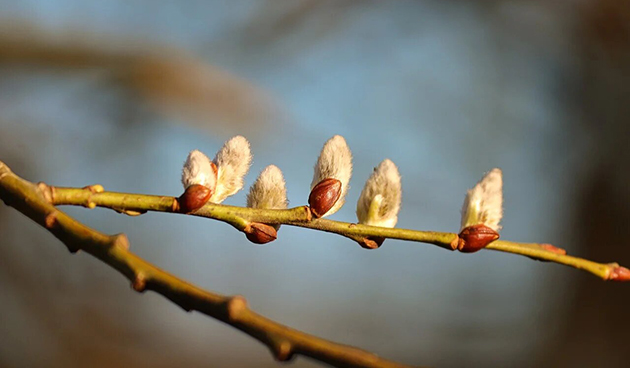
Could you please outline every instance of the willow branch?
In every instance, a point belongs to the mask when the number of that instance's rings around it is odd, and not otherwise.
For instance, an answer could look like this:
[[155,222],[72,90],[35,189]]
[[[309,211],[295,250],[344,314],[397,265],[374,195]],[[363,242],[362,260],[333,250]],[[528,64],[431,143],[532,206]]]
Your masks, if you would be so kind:
[[[297,207],[285,210],[265,210],[208,203],[190,215],[205,217],[225,222],[242,231],[250,222],[290,225],[338,234],[356,241],[365,246],[365,242],[375,238],[386,238],[432,244],[447,250],[455,250],[458,237],[456,233],[439,232],[379,227],[322,219],[311,219],[310,212],[306,206]],[[55,205],[78,205],[90,208],[99,207],[108,208],[131,215],[137,215],[149,211],[180,213],[176,197],[112,192],[105,192],[100,185],[89,186],[84,188],[69,188],[45,186],[50,202]],[[521,255],[537,260],[557,263],[586,271],[604,280],[627,281],[626,269],[615,263],[600,263],[564,254],[564,250],[546,244],[514,242],[498,240],[489,244],[485,249]]]
[[[6,204],[15,208],[45,228],[65,244],[72,253],[82,250],[94,256],[117,270],[131,281],[132,288],[137,291],[152,290],[164,296],[187,311],[196,310],[232,326],[250,335],[269,347],[276,359],[286,361],[299,354],[339,367],[407,367],[401,364],[386,360],[366,351],[328,341],[285,326],[258,314],[251,310],[243,296],[226,296],[203,290],[160,269],[129,251],[129,242],[125,234],[107,235],[90,228],[75,220],[51,204],[51,188],[42,183],[35,184],[18,177],[0,160],[0,197]],[[105,195],[99,197],[103,204],[120,211],[130,211],[133,215],[148,210],[167,211],[174,201],[172,197],[142,196],[116,193],[113,197]],[[223,208],[215,215],[222,220],[233,224],[236,214]],[[67,193],[90,193],[101,190],[101,186],[94,186],[84,189],[70,189]],[[289,216],[296,213],[287,211],[278,217]],[[83,203],[90,207],[96,202],[90,201]]]

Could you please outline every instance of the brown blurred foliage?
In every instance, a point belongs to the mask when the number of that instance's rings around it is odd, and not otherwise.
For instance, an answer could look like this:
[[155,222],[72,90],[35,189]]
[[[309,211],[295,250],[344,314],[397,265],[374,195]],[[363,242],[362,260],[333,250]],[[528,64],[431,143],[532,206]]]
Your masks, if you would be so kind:
[[73,72],[96,70],[105,72],[108,82],[123,88],[138,99],[149,103],[154,109],[182,118],[198,127],[217,132],[231,133],[241,131],[245,128],[261,133],[265,132],[269,122],[279,123],[286,122],[286,114],[268,91],[263,90],[231,73],[200,60],[184,50],[160,45],[142,40],[119,39],[91,34],[82,29],[69,29],[64,32],[50,34],[32,25],[21,22],[11,23],[0,28],[0,65],[25,67],[29,66],[52,68]]

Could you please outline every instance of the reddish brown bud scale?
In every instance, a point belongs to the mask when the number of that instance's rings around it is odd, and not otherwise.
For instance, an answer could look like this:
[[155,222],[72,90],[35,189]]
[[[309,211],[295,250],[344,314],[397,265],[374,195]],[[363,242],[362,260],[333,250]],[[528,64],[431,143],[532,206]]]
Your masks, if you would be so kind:
[[332,178],[328,178],[323,180],[313,187],[309,196],[308,202],[312,213],[315,218],[319,218],[326,214],[335,204],[339,200],[341,193],[342,185],[339,180]]
[[254,222],[249,225],[244,231],[247,239],[256,244],[264,244],[268,243],[277,239],[277,231],[273,226],[261,223]]
[[548,251],[561,255],[566,255],[567,253],[567,251],[565,249],[557,247],[547,243],[542,243],[544,244],[540,244],[540,247]]
[[476,252],[485,247],[491,242],[499,238],[499,234],[494,229],[482,224],[465,227],[460,233],[457,248],[460,252],[469,253]]
[[626,281],[630,281],[630,270],[627,268],[621,266],[617,266],[612,269],[612,270],[609,275],[608,279],[611,280],[624,282]]
[[361,247],[365,249],[376,249],[380,247],[383,243],[385,239],[386,238],[380,237],[370,236],[362,239],[358,242]]
[[212,194],[211,190],[205,186],[199,184],[195,184],[186,188],[185,192],[178,199],[180,211],[186,213],[192,212],[200,208],[207,203],[210,198]]

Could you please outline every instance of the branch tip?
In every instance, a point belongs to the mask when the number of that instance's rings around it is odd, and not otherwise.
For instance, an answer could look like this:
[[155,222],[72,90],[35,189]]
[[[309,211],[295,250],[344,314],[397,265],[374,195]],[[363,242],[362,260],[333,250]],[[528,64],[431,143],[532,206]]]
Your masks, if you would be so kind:
[[616,263],[611,265],[613,265],[613,267],[609,275],[608,280],[610,280],[622,282],[630,281],[630,271],[628,268],[620,266]]

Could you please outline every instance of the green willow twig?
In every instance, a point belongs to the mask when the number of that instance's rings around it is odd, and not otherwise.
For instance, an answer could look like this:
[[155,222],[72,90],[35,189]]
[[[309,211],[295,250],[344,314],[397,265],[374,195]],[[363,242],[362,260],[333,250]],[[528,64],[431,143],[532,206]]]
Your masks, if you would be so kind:
[[[187,311],[196,310],[243,331],[267,345],[277,360],[285,361],[298,354],[338,367],[384,367],[399,368],[408,366],[381,358],[372,353],[349,346],[334,343],[280,324],[256,313],[249,308],[244,296],[226,296],[203,290],[160,269],[129,251],[129,242],[125,234],[107,235],[83,225],[55,207],[51,202],[51,194],[56,191],[43,183],[35,184],[16,176],[4,163],[0,161],[0,197],[6,204],[15,208],[45,228],[65,244],[72,253],[82,250],[94,256],[117,270],[130,280],[133,289],[139,292],[152,290],[164,296]],[[128,213],[133,215],[147,210],[166,211],[173,202],[173,197],[145,196],[130,195],[117,193],[114,197],[100,196],[103,204],[120,211],[133,211]],[[239,221],[229,209],[223,208],[217,212],[217,217],[234,225]],[[85,189],[69,190],[69,193],[84,193],[80,195],[85,199],[85,194],[103,189],[97,185]],[[282,212],[278,217],[297,215],[300,210]],[[86,205],[91,208],[94,202],[88,201]]]
[[[266,210],[207,203],[206,205],[190,215],[210,218],[228,223],[241,231],[251,222],[288,225],[335,233],[352,239],[362,244],[371,238],[388,238],[433,244],[448,250],[456,249],[458,235],[454,233],[438,232],[379,227],[322,219],[311,219],[308,207],[304,206],[283,210]],[[110,192],[105,192],[99,184],[82,188],[72,188],[54,187],[41,184],[53,205],[78,205],[90,208],[101,207],[113,209],[119,212],[135,215],[150,211],[180,213],[176,197]],[[615,271],[621,267],[616,263],[604,264],[550,251],[545,244],[529,243],[521,243],[498,240],[487,245],[486,249],[521,255],[538,260],[561,264],[586,271],[604,280],[620,280],[615,277]]]

